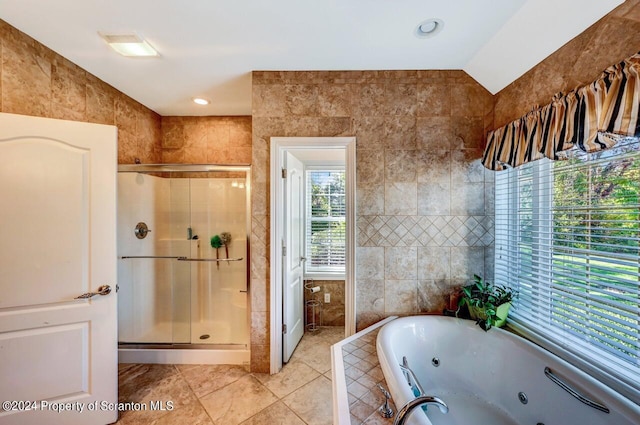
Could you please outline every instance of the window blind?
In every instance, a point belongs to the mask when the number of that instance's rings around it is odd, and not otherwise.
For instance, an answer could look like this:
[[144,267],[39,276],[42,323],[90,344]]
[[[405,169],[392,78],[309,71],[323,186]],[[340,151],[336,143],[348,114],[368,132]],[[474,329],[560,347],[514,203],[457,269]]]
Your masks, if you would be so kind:
[[509,317],[514,324],[543,340],[547,340],[596,367],[617,382],[640,391],[640,225],[640,142],[631,138],[620,142],[615,148],[591,154],[575,150],[569,152],[569,159],[565,161],[540,160],[496,174],[495,187],[496,200],[495,233],[495,281],[519,291]]
[[307,170],[307,191],[306,256],[305,271],[310,274],[317,273],[336,273],[345,274],[345,258],[346,254],[345,247],[346,235],[345,172],[338,170]]

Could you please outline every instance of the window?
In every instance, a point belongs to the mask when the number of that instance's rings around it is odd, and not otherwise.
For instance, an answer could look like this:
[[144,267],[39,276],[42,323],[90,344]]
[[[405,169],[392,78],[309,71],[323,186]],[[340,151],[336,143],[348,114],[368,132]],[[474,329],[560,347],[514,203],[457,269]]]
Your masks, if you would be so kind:
[[640,257],[640,144],[637,139],[628,139],[612,149],[592,154],[571,150],[569,160],[552,162],[544,159],[496,174],[496,236],[495,281],[518,290],[519,294],[510,316],[514,325],[538,342],[557,347],[592,368],[623,394],[640,390],[640,275],[639,271]]
[[345,203],[345,174],[343,170],[328,170],[307,170],[306,175],[307,210],[306,219],[306,253],[305,274],[330,274],[344,276],[345,270],[345,230],[346,226],[345,215],[346,208]]

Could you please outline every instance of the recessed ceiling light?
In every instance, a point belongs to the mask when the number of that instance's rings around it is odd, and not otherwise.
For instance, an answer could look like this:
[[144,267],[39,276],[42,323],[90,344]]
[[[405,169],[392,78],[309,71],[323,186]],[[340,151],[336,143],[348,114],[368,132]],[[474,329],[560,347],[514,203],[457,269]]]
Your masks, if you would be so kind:
[[439,33],[444,28],[444,22],[440,19],[435,18],[431,18],[426,20],[422,22],[417,26],[415,31],[415,35],[420,38],[427,38],[432,37]]
[[148,42],[138,35],[134,33],[122,34],[110,34],[99,32],[99,34],[107,43],[110,47],[120,54],[127,57],[156,57],[160,56],[159,54]]
[[191,100],[193,100],[193,102],[199,105],[207,105],[211,103],[208,99],[200,97],[195,97]]

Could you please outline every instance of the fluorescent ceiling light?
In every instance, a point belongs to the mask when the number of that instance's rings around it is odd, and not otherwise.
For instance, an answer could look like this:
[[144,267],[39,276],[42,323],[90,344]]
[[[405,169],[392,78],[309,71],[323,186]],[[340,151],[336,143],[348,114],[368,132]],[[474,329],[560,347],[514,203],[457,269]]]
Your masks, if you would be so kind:
[[134,33],[126,34],[108,34],[99,32],[99,35],[106,41],[108,45],[118,53],[126,57],[158,57],[159,54],[148,42],[138,35]]

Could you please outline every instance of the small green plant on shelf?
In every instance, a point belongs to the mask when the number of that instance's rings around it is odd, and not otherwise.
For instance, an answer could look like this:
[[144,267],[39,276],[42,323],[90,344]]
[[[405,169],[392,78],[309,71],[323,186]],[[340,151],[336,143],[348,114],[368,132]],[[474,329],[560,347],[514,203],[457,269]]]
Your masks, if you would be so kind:
[[470,315],[483,330],[487,331],[494,326],[504,326],[512,300],[516,298],[516,293],[510,289],[501,285],[497,285],[486,281],[478,275],[474,275],[474,283],[462,287],[458,307],[467,306]]

